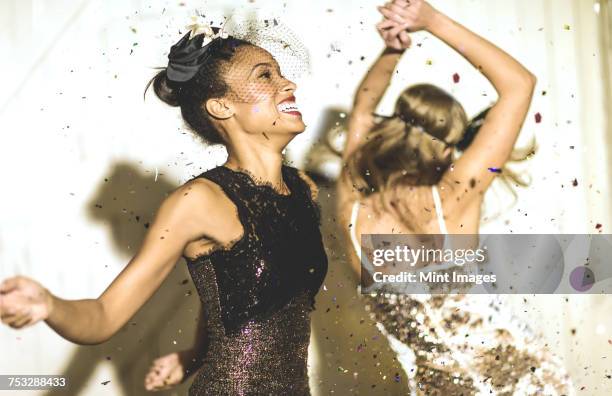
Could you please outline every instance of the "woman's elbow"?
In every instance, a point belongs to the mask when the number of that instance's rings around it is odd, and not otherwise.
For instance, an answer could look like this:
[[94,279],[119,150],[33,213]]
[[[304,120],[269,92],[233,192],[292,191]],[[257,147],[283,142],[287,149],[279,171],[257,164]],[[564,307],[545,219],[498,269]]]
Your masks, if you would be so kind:
[[519,78],[516,84],[516,87],[526,91],[530,93],[529,94],[533,93],[534,90],[537,83],[537,78],[534,74],[527,70],[526,70],[524,74]]
[[514,78],[507,80],[503,88],[498,91],[500,97],[515,98],[519,97],[521,98],[530,99],[532,96],[536,86],[537,80],[536,76],[528,71],[524,72]]
[[537,79],[536,75],[528,71],[527,70],[527,74],[525,78],[528,86],[533,91],[537,83]]

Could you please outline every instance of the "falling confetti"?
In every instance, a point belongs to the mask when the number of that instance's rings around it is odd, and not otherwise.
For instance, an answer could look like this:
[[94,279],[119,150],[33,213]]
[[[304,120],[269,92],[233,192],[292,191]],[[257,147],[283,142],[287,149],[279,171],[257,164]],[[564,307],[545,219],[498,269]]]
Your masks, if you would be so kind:
[[453,81],[454,83],[458,83],[460,81],[460,77],[458,73],[454,73],[453,76]]
[[492,167],[488,168],[489,171],[495,173],[502,173],[502,170],[499,168],[495,168]]
[[535,114],[535,122],[537,123],[541,123],[542,119],[542,116],[539,112]]
[[100,384],[105,385],[106,385],[111,382],[109,379],[108,381],[104,381]]
[[564,30],[569,31],[571,28],[569,24],[564,24]]

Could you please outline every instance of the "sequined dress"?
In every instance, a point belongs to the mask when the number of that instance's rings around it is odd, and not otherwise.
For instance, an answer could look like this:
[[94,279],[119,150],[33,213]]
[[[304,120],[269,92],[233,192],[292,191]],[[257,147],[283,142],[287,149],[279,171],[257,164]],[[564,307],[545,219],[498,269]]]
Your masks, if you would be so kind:
[[282,169],[283,179],[290,191],[289,195],[280,194],[269,185],[258,183],[248,173],[219,166],[199,175],[219,185],[227,196],[236,206],[244,232],[243,237],[228,246],[187,261],[188,268],[202,302],[207,323],[208,345],[204,360],[189,390],[189,396],[216,395],[309,395],[307,368],[307,352],[310,334],[310,312],[314,307],[314,298],[327,272],[327,260],[319,228],[319,208],[311,198],[309,186],[299,175],[297,169],[284,165]]
[[[543,341],[529,326],[510,311],[503,295],[447,294],[411,294],[379,292],[361,295],[378,328],[387,339],[403,369],[412,395],[461,396],[490,395],[507,396],[574,395],[571,380],[556,357],[552,354]],[[438,190],[433,185],[432,194],[441,233],[447,234]],[[362,254],[355,230],[359,202],[354,203],[352,217],[351,241],[358,258]],[[371,265],[365,256],[362,265],[373,273]]]

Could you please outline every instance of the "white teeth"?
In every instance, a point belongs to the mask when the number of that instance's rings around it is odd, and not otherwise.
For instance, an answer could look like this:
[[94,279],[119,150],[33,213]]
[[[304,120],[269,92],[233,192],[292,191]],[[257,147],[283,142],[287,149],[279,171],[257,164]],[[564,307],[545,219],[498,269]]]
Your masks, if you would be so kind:
[[298,111],[298,108],[295,102],[283,102],[278,105],[278,110],[281,112],[285,112]]

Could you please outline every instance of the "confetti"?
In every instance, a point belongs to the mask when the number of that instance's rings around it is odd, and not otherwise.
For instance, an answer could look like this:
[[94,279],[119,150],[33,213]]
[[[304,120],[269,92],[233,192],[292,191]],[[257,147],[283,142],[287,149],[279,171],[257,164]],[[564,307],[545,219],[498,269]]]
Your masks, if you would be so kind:
[[575,179],[572,181],[572,185],[575,187],[578,186],[578,182],[577,179]]
[[535,114],[535,122],[537,123],[541,123],[542,119],[542,116],[539,112]]
[[488,168],[489,171],[495,173],[502,173],[502,170],[499,168],[495,168],[492,167]]
[[111,382],[109,379],[108,381],[104,381],[100,384],[105,385],[106,385]]
[[453,81],[454,83],[458,83],[460,81],[460,77],[458,73],[454,73],[453,76]]

